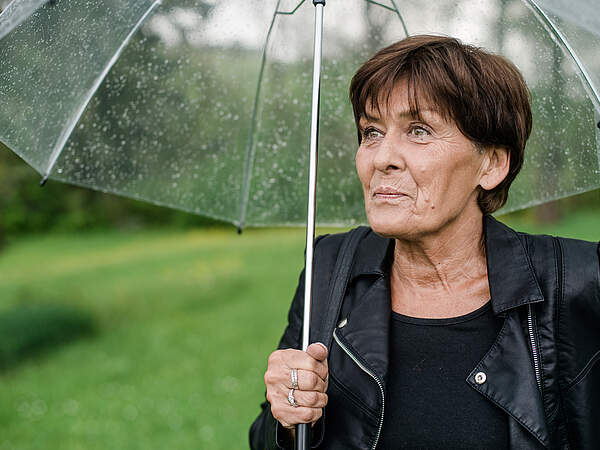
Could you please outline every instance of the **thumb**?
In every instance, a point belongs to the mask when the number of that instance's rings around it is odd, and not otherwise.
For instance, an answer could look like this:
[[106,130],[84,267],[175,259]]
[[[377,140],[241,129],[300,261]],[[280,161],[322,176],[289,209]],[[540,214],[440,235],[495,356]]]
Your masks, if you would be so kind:
[[313,358],[319,361],[324,361],[327,357],[328,352],[327,347],[323,344],[319,342],[311,344],[307,347],[306,353]]

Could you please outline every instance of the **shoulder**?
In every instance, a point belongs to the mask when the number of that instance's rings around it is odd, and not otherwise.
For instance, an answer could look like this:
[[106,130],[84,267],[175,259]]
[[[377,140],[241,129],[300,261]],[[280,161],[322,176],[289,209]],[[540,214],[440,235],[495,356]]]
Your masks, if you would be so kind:
[[[570,304],[569,308],[584,304],[595,305],[600,304],[600,265],[598,249],[598,243],[546,235],[535,235],[516,231],[490,217],[486,217],[485,225],[486,233],[486,248],[488,260],[488,274],[491,286],[496,285],[503,292],[509,291],[513,295],[523,294],[539,296],[541,290],[544,298],[555,298],[558,304]],[[506,280],[512,281],[507,287]],[[554,302],[543,302],[548,305]]]
[[537,235],[520,232],[516,232],[535,266],[541,263],[547,264],[552,259],[559,274],[564,278],[570,275],[577,278],[592,281],[600,281],[600,244],[597,242],[547,235]]
[[600,247],[598,242],[594,242],[569,238],[544,235],[535,235],[519,232],[517,234],[524,246],[535,271],[541,276],[545,273],[554,272],[561,297],[563,301],[571,301],[587,299],[600,304]]
[[538,319],[543,328],[542,335],[552,329],[560,363],[560,369],[567,386],[573,386],[589,372],[594,361],[600,357],[600,285],[600,256],[598,243],[575,239],[535,234],[517,233],[527,252],[546,300],[537,305]]
[[[495,241],[494,247],[501,247],[505,249],[509,247],[515,248],[522,247],[533,265],[548,264],[551,260],[555,262],[557,269],[579,267],[585,264],[596,270],[589,270],[590,275],[597,276],[600,265],[600,252],[599,243],[576,239],[538,234],[531,234],[514,230],[490,216],[486,218],[486,226],[491,240]],[[517,237],[521,245],[516,245]]]
[[538,234],[532,234],[521,232],[516,232],[519,237],[528,248],[529,249],[533,246],[547,245],[551,243],[556,246],[559,246],[560,251],[569,253],[568,257],[575,256],[583,256],[587,255],[597,260],[599,257],[599,242],[589,241],[564,237]]
[[360,246],[366,235],[375,235],[369,227],[361,226],[345,232],[318,236],[315,242],[315,257],[319,256],[320,259],[330,259],[334,261],[336,260],[341,250],[346,246],[353,246],[352,251],[356,247]]

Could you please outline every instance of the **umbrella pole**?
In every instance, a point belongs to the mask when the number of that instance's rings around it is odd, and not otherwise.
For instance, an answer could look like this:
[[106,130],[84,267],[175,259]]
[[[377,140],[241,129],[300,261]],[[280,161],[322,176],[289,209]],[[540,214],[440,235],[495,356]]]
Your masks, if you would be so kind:
[[[306,234],[305,281],[302,351],[306,351],[309,344],[310,323],[311,315],[313,271],[313,249],[315,234],[316,188],[317,175],[319,107],[322,48],[323,18],[323,11],[325,4],[325,0],[312,0],[315,7],[315,20],[313,66],[312,106],[311,119],[310,150],[308,200]],[[295,431],[295,450],[307,450],[311,449],[310,440],[310,424],[298,424]]]

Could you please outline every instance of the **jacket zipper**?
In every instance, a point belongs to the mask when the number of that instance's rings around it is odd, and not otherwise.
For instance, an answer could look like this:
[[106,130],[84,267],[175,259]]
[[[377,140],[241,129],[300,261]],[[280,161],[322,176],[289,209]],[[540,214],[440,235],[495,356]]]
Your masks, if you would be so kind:
[[337,343],[348,356],[356,363],[359,368],[370,376],[376,382],[379,387],[381,393],[382,401],[382,405],[381,412],[377,434],[374,442],[370,450],[374,450],[379,440],[383,424],[384,414],[385,400],[383,384],[376,374],[362,364],[348,349],[339,339],[334,329],[333,336]]
[[535,375],[538,387],[541,393],[542,388],[540,367],[539,360],[538,347],[536,343],[534,331],[534,324],[533,309],[531,303],[528,306],[528,315],[527,319],[528,323],[528,328],[531,346],[532,350],[533,360]]

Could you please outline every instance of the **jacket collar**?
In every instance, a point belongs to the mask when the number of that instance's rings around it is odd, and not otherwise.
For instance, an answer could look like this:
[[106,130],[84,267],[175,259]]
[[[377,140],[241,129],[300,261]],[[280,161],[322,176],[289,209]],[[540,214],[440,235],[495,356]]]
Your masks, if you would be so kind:
[[488,276],[492,305],[495,314],[499,314],[516,307],[531,303],[542,302],[544,298],[522,240],[515,231],[486,214],[483,223],[484,229]]
[[355,255],[354,262],[351,274],[351,279],[361,276],[368,275],[380,276],[388,273],[390,269],[393,258],[394,240],[381,237],[371,230],[363,239],[360,243]]
[[[493,346],[466,380],[471,386],[509,413],[521,426],[511,427],[520,432],[522,426],[548,448],[550,443],[543,406],[533,371],[524,369],[531,366],[529,350],[516,307],[545,300],[544,299],[524,243],[525,239],[508,227],[489,216],[484,216],[483,222],[488,273],[493,313],[506,315],[504,326]],[[388,343],[390,307],[390,291],[386,276],[389,272],[393,258],[394,241],[371,232],[359,243],[350,280],[362,276],[371,276],[373,280],[369,288],[361,298],[354,298],[347,321],[337,330],[341,338],[357,359],[371,369],[385,385],[389,361],[389,347]],[[488,382],[480,385],[474,381],[475,373],[480,371],[488,374]],[[514,386],[519,388],[511,389],[506,386]]]
[[[495,314],[501,314],[510,309],[527,304],[544,301],[543,296],[522,240],[516,232],[487,214],[483,219],[488,275],[491,297],[492,307]],[[393,259],[394,241],[370,232],[361,242],[357,251],[352,271],[351,278],[368,275],[380,276],[388,273]]]

